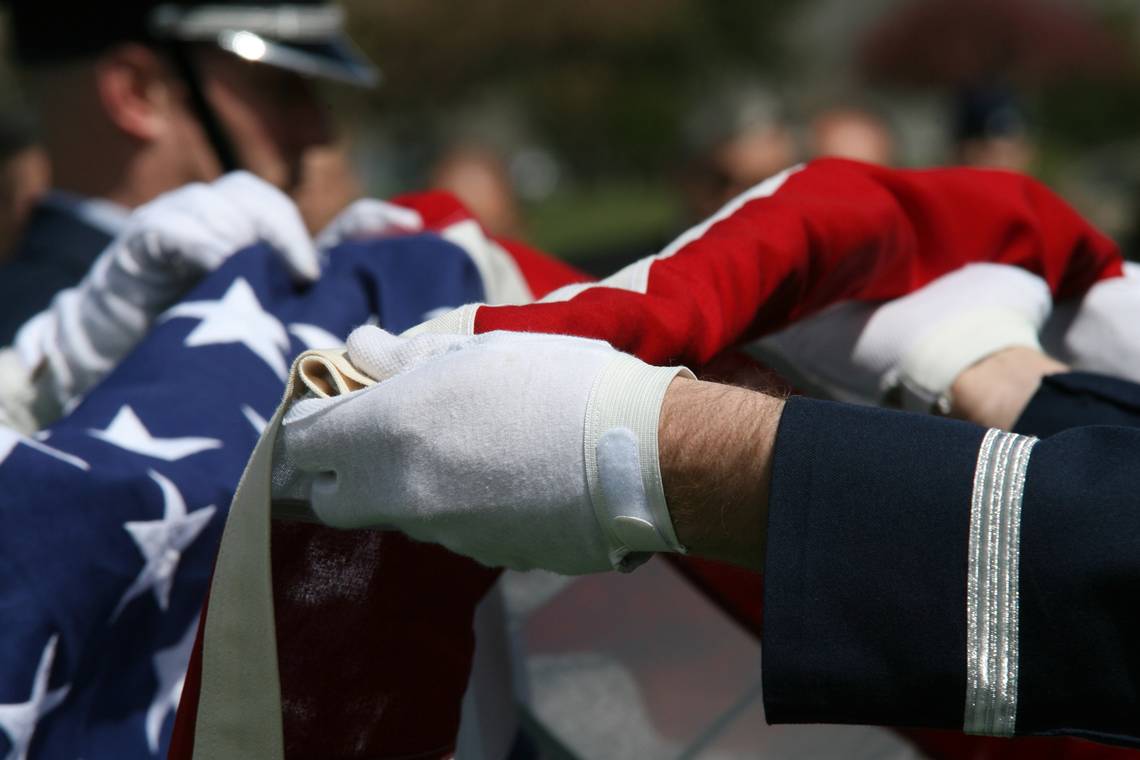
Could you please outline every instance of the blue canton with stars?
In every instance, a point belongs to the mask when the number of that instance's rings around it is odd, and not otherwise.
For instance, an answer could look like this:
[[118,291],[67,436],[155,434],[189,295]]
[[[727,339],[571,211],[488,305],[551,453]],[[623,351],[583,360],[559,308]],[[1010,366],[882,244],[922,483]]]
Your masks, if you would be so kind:
[[349,330],[372,319],[395,333],[421,322],[427,313],[484,299],[478,272],[461,249],[431,234],[344,244],[332,250],[321,281],[301,291],[294,287],[272,251],[260,245],[237,254],[161,318],[145,341],[64,420],[32,439],[0,428],[0,759],[23,759],[164,757],[217,545],[234,489],[263,426],[279,402],[291,358],[304,349],[341,345]]

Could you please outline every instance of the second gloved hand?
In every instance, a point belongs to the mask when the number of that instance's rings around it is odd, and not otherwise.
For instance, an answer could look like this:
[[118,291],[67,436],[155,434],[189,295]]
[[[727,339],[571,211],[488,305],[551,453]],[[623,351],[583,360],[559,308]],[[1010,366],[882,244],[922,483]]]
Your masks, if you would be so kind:
[[764,339],[761,352],[772,354],[797,381],[812,386],[839,400],[876,404],[897,394],[899,405],[914,411],[950,411],[949,389],[961,372],[998,351],[1018,346],[1040,350],[1038,334],[1053,305],[1048,287],[1041,278],[1021,268],[995,264],[972,264],[950,273],[905,296],[883,303],[844,302]]
[[612,569],[630,569],[654,551],[681,551],[665,502],[657,453],[658,416],[667,386],[685,369],[651,367],[603,342],[563,336],[510,333],[465,336],[430,334],[404,339],[367,326],[350,335],[347,354],[354,365],[381,382],[372,387],[330,399],[302,399],[287,414],[278,439],[274,475],[274,498],[306,500],[323,523],[346,528],[383,527],[400,529],[416,539],[438,543],[488,565],[576,574]]
[[224,263],[231,255],[262,240],[271,245],[296,280],[311,281],[320,276],[319,256],[294,204],[284,193],[247,172],[236,172],[210,184],[193,183],[166,194],[134,211],[120,234],[99,257],[80,284],[57,294],[50,307],[24,324],[14,343],[28,372],[37,376],[36,416],[40,425],[46,424],[106,375],[146,333],[155,318],[204,276]]
[[1079,300],[1075,299],[1058,305],[1042,332],[1042,341],[1050,354],[1080,370],[1105,374],[1140,383],[1140,264],[1128,262],[1124,264],[1124,276],[1099,281]]

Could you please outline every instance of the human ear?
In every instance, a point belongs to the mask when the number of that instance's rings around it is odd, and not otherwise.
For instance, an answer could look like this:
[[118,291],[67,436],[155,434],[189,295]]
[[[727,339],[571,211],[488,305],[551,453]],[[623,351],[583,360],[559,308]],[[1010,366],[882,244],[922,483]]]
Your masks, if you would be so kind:
[[140,44],[128,43],[116,47],[101,56],[95,67],[96,86],[100,102],[109,119],[121,132],[134,139],[146,142],[157,140],[170,128],[176,101],[173,81],[163,60],[156,52]]

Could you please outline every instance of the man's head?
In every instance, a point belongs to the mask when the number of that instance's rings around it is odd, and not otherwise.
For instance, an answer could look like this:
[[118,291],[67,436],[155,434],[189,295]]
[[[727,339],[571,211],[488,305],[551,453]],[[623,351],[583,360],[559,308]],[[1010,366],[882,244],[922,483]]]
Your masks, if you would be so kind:
[[836,104],[817,113],[811,121],[809,129],[809,152],[812,157],[832,156],[888,166],[895,162],[896,144],[895,133],[888,119],[874,108],[858,104]]
[[[196,59],[203,92],[230,144],[237,164],[283,189],[293,191],[300,182],[303,156],[307,148],[331,143],[332,136],[325,112],[313,82],[299,74],[259,63],[243,60],[226,51],[205,49],[198,52]],[[231,167],[223,166],[215,150],[209,150],[214,175]],[[192,119],[201,126],[195,114]]]
[[793,164],[797,157],[797,144],[787,121],[782,100],[767,88],[751,83],[729,82],[703,96],[686,120],[684,131],[688,161],[682,176],[682,190],[685,204],[692,219],[704,219],[738,194]]
[[498,237],[520,238],[520,214],[517,197],[507,164],[503,156],[493,148],[484,145],[457,143],[445,150],[433,166],[431,174],[431,186],[454,193],[490,233]]
[[993,85],[965,90],[958,95],[955,104],[954,139],[958,162],[966,165],[1026,172],[1031,170],[1036,153],[1026,116],[1014,92],[1002,86]]
[[336,78],[369,84],[376,73],[346,45],[339,8],[320,0],[295,0],[290,3],[222,0],[116,0],[112,3],[80,3],[45,0],[9,0],[17,59],[26,73],[30,94],[40,109],[45,144],[56,166],[58,187],[84,194],[102,196],[132,206],[189,181],[212,179],[223,171],[244,167],[288,191],[298,183],[305,149],[331,141],[329,126],[310,77]]

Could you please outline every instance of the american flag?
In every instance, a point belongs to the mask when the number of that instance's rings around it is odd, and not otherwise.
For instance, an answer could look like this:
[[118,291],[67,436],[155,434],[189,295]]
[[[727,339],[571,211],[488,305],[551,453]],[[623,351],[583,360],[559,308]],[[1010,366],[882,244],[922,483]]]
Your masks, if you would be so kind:
[[[434,235],[408,236],[342,246],[333,253],[326,277],[306,294],[298,294],[264,250],[242,253],[169,312],[141,347],[67,419],[37,439],[0,434],[0,753],[12,758],[123,758],[160,756],[169,739],[175,703],[226,508],[261,425],[277,404],[290,357],[302,348],[334,342],[372,316],[396,332],[448,307],[486,299],[476,266],[461,249]],[[536,308],[480,308],[478,329],[542,329],[607,338],[651,361],[716,355],[748,323],[767,329],[844,297],[885,298],[900,295],[957,265],[973,251],[1042,272],[1059,293],[1080,293],[1097,279],[1120,273],[1117,249],[1042,188],[1010,175],[948,171],[904,173],[827,159],[807,166],[770,199],[758,188],[657,256],[634,265],[603,288],[575,288]],[[274,525],[273,567],[286,751],[288,758],[446,756],[451,750],[472,649],[471,612],[495,574],[435,547],[412,543],[395,533],[339,532],[300,524]],[[453,241],[468,237],[467,218],[439,198],[428,198],[418,209]],[[744,621],[757,621],[758,594],[719,595]],[[190,671],[178,725],[193,728],[196,685]],[[562,275],[530,279],[534,296],[577,279]],[[519,251],[515,263],[525,271],[537,258]],[[723,582],[705,576],[708,588],[723,591]]]
[[478,273],[463,250],[433,234],[343,244],[331,251],[323,279],[305,290],[297,289],[265,245],[240,252],[162,316],[146,340],[64,420],[31,438],[0,428],[0,758],[148,758],[165,756],[216,548],[235,487],[262,428],[279,401],[292,357],[306,348],[337,346],[352,328],[372,319],[398,332],[441,310],[484,298]]

